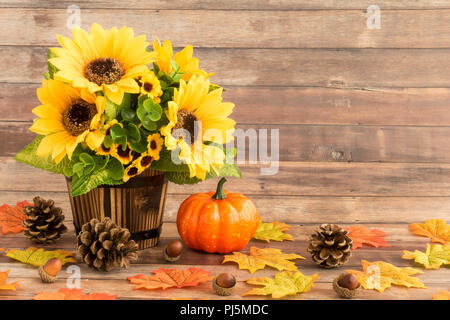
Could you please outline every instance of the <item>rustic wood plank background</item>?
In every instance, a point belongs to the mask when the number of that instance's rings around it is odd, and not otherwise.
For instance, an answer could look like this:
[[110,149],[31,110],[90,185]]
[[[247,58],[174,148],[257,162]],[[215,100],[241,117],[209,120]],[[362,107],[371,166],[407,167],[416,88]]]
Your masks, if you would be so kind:
[[[246,194],[254,200],[263,219],[284,221],[293,225],[294,242],[270,244],[287,252],[294,251],[306,257],[307,238],[319,223],[364,224],[386,230],[391,248],[356,250],[347,269],[360,269],[360,259],[384,260],[399,266],[410,266],[409,262],[401,259],[401,249],[424,249],[427,239],[411,236],[407,224],[437,218],[450,222],[450,111],[450,1],[408,0],[351,1],[337,0],[308,1],[304,0],[234,0],[224,1],[202,0],[170,1],[56,1],[0,0],[0,203],[11,204],[38,195],[55,200],[65,211],[71,229],[60,242],[43,247],[74,251],[74,235],[67,192],[63,178],[15,162],[12,156],[34,137],[28,130],[33,117],[31,110],[38,102],[35,92],[46,69],[46,48],[56,45],[55,33],[69,36],[67,6],[75,4],[81,8],[81,24],[86,29],[95,21],[106,27],[126,25],[151,38],[170,38],[177,49],[191,43],[203,69],[216,72],[213,81],[226,87],[225,99],[236,103],[234,117],[242,129],[280,129],[280,167],[277,175],[261,176],[259,165],[243,165],[243,179],[230,179],[229,188]],[[189,194],[213,189],[215,181],[208,181],[195,186],[170,185],[161,245],[141,253],[139,261],[129,270],[103,273],[94,272],[82,265],[82,290],[116,293],[123,299],[190,298],[217,299],[208,283],[197,288],[149,292],[133,291],[126,277],[167,265],[162,257],[161,248],[171,239],[178,237],[174,223],[179,204]],[[0,293],[0,299],[30,299],[39,291],[53,291],[65,286],[67,274],[61,271],[61,279],[53,285],[42,285],[34,269],[0,255],[0,270],[11,269],[11,280],[22,280],[22,288],[14,292]],[[425,272],[420,278],[430,289],[391,288],[380,294],[370,290],[362,292],[361,299],[428,299],[439,290],[450,290],[450,270]],[[222,255],[208,255],[188,250],[178,262],[178,268],[197,264],[216,274],[222,271],[234,272],[240,281],[233,299],[237,299],[251,287],[242,282],[251,276],[232,265],[220,265]],[[292,298],[307,299],[335,299],[330,283],[342,270],[320,270],[308,259],[297,264],[304,274],[319,273],[320,279],[310,292]],[[368,30],[366,8],[375,3],[381,8],[381,29]],[[0,248],[26,248],[31,244],[21,235],[0,236]],[[257,271],[256,276],[273,276],[274,270]],[[268,245],[252,241],[250,245],[263,247]]]

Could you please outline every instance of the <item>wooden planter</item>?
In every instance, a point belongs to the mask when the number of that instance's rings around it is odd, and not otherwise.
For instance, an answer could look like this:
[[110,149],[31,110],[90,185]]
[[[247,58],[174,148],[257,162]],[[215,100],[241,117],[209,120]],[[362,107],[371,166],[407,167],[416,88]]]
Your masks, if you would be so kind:
[[121,185],[113,186],[100,186],[83,195],[72,197],[70,196],[71,188],[70,178],[67,182],[76,234],[80,232],[82,225],[94,218],[100,220],[105,217],[109,217],[119,226],[129,229],[131,236],[139,245],[139,249],[143,249],[155,246],[158,242],[162,226],[162,222],[167,190],[168,181],[163,172],[151,169],[148,169],[140,175]]

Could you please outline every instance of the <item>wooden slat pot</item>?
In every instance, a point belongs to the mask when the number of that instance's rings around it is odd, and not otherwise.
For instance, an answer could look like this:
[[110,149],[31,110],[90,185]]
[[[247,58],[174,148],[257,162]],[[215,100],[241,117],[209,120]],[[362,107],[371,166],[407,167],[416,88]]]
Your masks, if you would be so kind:
[[119,226],[129,229],[132,237],[139,245],[139,249],[143,249],[155,246],[158,242],[162,226],[162,222],[167,190],[168,181],[163,172],[151,169],[148,169],[140,175],[131,179],[125,184],[114,186],[100,186],[83,195],[74,197],[70,196],[71,188],[71,184],[70,179],[67,179],[67,183],[75,228],[77,234],[81,229],[82,225],[94,218],[101,219],[105,217],[109,217]]

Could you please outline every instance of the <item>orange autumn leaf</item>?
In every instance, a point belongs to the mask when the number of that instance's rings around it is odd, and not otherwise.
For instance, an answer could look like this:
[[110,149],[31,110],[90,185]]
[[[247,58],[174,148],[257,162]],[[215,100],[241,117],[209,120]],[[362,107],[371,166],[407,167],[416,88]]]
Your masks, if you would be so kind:
[[364,226],[351,226],[344,229],[348,231],[348,235],[353,241],[353,245],[352,249],[354,250],[361,247],[365,244],[374,247],[390,247],[384,238],[387,232],[377,229],[369,229]]
[[436,242],[444,244],[450,244],[450,225],[447,225],[445,221],[438,219],[432,219],[422,223],[414,223],[410,225],[410,231],[414,234],[430,238],[432,242]]
[[33,299],[36,300],[115,300],[119,295],[110,295],[106,293],[98,293],[96,292],[88,294],[83,294],[81,289],[74,289],[62,288],[55,292],[40,292],[36,294]]
[[16,290],[17,286],[18,288],[19,286],[18,282],[8,283],[6,283],[8,277],[9,271],[8,269],[7,271],[3,272],[0,271],[0,290]]
[[210,276],[210,272],[196,268],[191,268],[184,270],[161,268],[153,271],[154,275],[149,276],[142,274],[127,278],[131,283],[137,285],[132,290],[143,289],[151,290],[154,289],[165,289],[173,287],[179,288],[191,286],[197,286],[199,283],[208,281],[214,278]]
[[437,294],[432,294],[433,300],[450,300],[450,291],[439,291],[439,293]]
[[23,213],[24,206],[29,206],[33,205],[26,201],[18,202],[14,208],[4,203],[0,208],[0,226],[2,235],[9,234],[14,234],[19,233],[25,230],[26,228],[22,226],[22,221],[28,217]]

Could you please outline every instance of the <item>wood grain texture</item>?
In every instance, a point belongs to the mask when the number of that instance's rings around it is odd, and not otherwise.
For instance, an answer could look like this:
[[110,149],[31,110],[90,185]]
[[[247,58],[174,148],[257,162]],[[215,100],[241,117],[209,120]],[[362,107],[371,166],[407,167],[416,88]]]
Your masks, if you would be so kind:
[[[403,250],[424,250],[428,239],[411,235],[408,224],[436,218],[449,222],[450,198],[449,106],[450,96],[450,0],[381,0],[376,2],[365,0],[329,0],[317,1],[295,0],[259,0],[113,1],[64,1],[0,0],[0,153],[0,203],[14,204],[37,195],[55,200],[65,213],[68,231],[57,243],[40,247],[75,251],[75,235],[65,178],[15,162],[11,157],[33,137],[27,129],[34,116],[30,110],[39,104],[35,92],[46,69],[46,49],[56,44],[55,33],[69,35],[66,23],[68,16],[67,7],[74,4],[81,7],[81,25],[87,29],[94,20],[107,27],[126,25],[134,27],[137,34],[147,34],[148,38],[170,38],[177,48],[193,43],[201,68],[217,74],[211,80],[226,87],[223,99],[237,104],[233,116],[242,128],[280,128],[280,165],[278,175],[262,176],[259,165],[242,165],[243,179],[229,179],[226,189],[246,194],[254,201],[262,220],[290,222],[294,241],[278,243],[251,242],[244,252],[248,252],[250,246],[279,248],[286,252],[295,252],[307,258],[296,264],[307,275],[318,273],[319,278],[311,291],[288,299],[337,299],[330,282],[346,269],[361,270],[360,260],[383,260],[398,266],[413,266],[412,262],[400,258]],[[273,276],[276,271],[268,268],[253,275],[237,269],[236,264],[221,264],[223,255],[202,253],[187,249],[176,264],[169,264],[163,259],[162,250],[168,242],[179,237],[175,224],[178,207],[189,194],[213,190],[217,181],[207,181],[194,186],[169,185],[161,240],[158,246],[140,252],[139,260],[128,270],[99,274],[80,263],[83,291],[119,294],[119,299],[242,299],[241,294],[253,287],[243,282],[253,276]],[[386,231],[390,248],[362,248],[355,251],[346,267],[335,270],[318,269],[306,251],[308,237],[320,223],[336,223],[344,226],[359,224]],[[228,298],[215,295],[209,283],[183,290],[134,291],[126,278],[139,273],[149,274],[159,267],[186,267],[199,266],[213,273],[232,272],[238,280],[235,294]],[[21,288],[15,292],[0,292],[0,299],[31,299],[38,291],[54,291],[65,286],[69,274],[62,270],[56,283],[46,286],[39,280],[36,269],[14,261],[0,253],[0,270],[11,269],[10,280],[21,282]],[[431,295],[450,288],[450,268],[418,275],[429,289],[389,288],[382,294],[372,290],[362,290],[359,299],[431,299]],[[33,244],[21,234],[0,236],[0,247],[24,249]],[[366,27],[367,7],[374,4],[381,7],[381,30],[370,30]]]
[[[140,9],[180,9],[189,10],[193,9],[202,10],[215,10],[219,9],[232,10],[308,10],[335,9],[365,9],[374,3],[370,0],[324,0],[320,1],[296,0],[280,0],[276,1],[270,0],[229,0],[225,1],[207,0],[186,0],[182,1],[162,0],[143,1],[137,0],[130,0],[126,2],[111,0],[79,0],[75,3],[82,9],[89,8],[94,8],[127,9],[131,8]],[[377,5],[385,9],[441,9],[450,8],[450,1],[446,0],[399,0],[395,1],[389,0],[378,0]],[[73,1],[64,0],[60,1],[54,0],[40,1],[37,4],[35,0],[0,0],[0,7],[9,8],[65,8],[74,4]]]
[[[279,134],[279,143],[274,140],[278,145],[280,161],[343,161],[366,162],[429,162],[450,163],[450,146],[447,142],[450,131],[450,127],[406,127],[350,126],[307,125],[237,125],[235,146],[238,156],[249,160],[249,148],[254,145],[253,140],[247,140],[246,145],[241,144],[247,134],[259,137],[259,144],[267,140],[263,138],[266,131],[269,138],[267,142],[269,155],[272,154],[271,144],[272,134],[278,130]],[[4,141],[0,152],[0,156],[13,156],[34,138],[35,134],[28,130],[32,123],[24,122],[0,122],[0,141]],[[15,139],[10,139],[13,135]]]
[[[251,195],[283,195],[324,196],[418,196],[450,196],[450,164],[418,163],[372,163],[280,162],[278,174],[274,175],[261,175],[260,166],[241,166],[244,179],[230,178],[229,187],[235,191]],[[19,163],[8,157],[0,157],[0,190],[19,191],[33,190],[38,191],[56,191],[67,190],[63,176],[50,173]],[[171,184],[168,189],[169,194],[188,194],[194,192],[204,192],[215,190],[217,181],[213,179],[205,181],[193,186]]]
[[[382,10],[382,28],[375,30],[367,28],[366,21],[369,16],[364,10],[272,11],[165,10],[137,10],[83,9],[82,14],[82,27],[89,29],[92,23],[96,22],[106,28],[125,25],[134,29],[138,34],[146,34],[148,39],[170,39],[175,46],[185,46],[191,44],[195,47],[262,48],[445,48],[450,47],[450,10]],[[0,45],[57,45],[55,32],[66,36],[70,36],[70,30],[65,26],[70,15],[65,9],[0,9],[0,21],[7,21],[7,26],[0,28]],[[172,22],[172,28],[160,28],[168,21]]]
[[[428,219],[438,219],[447,220],[449,215],[450,197],[341,197],[319,196],[293,196],[249,195],[250,199],[254,202],[263,221],[271,221],[276,220],[291,223],[319,225],[325,221],[329,223],[346,224],[359,223],[363,224],[390,223],[411,223],[424,221]],[[0,191],[0,204],[15,205],[18,201],[27,200],[31,202],[33,198],[38,195],[46,199],[53,199],[57,206],[61,207],[68,221],[72,221],[68,192],[64,190],[57,192],[31,190],[27,191]],[[163,218],[165,222],[175,222],[179,206],[190,194],[197,192],[197,188],[194,186],[186,190],[187,194],[168,194]],[[233,191],[235,187],[231,185],[227,188]],[[172,185],[170,183],[169,192]]]
[[[214,82],[224,86],[232,85],[237,86],[304,86],[350,88],[392,87],[450,87],[450,49],[404,49],[400,50],[392,49],[284,49],[218,49],[202,48],[194,52],[201,62],[200,66],[207,71],[211,70],[217,73],[210,79]],[[0,65],[4,66],[4,70],[0,75],[0,82],[12,83],[17,82],[27,83],[31,82],[40,83],[42,79],[42,73],[46,72],[46,47],[10,46],[1,46],[0,51]]]
[[[232,101],[235,105],[232,117],[241,124],[308,124],[349,125],[394,125],[429,126],[450,126],[450,114],[448,110],[448,104],[450,100],[450,88],[417,88],[362,90],[352,89],[285,87],[230,87],[223,93],[224,101]],[[40,104],[35,92],[39,85],[34,83],[20,83],[14,84],[0,83],[0,121],[31,121],[36,117],[30,110]],[[254,117],[256,111],[259,117]]]

